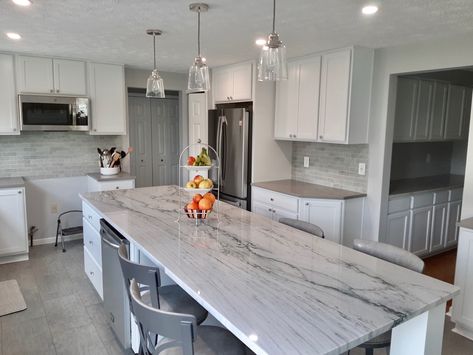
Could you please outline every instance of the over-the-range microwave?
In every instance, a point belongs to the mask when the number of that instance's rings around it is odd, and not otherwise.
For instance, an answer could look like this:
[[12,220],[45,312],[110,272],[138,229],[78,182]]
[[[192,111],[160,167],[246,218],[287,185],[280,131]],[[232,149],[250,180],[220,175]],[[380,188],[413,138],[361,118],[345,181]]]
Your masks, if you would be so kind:
[[20,123],[22,131],[90,131],[89,99],[85,97],[47,96],[27,94],[19,94],[19,103]]

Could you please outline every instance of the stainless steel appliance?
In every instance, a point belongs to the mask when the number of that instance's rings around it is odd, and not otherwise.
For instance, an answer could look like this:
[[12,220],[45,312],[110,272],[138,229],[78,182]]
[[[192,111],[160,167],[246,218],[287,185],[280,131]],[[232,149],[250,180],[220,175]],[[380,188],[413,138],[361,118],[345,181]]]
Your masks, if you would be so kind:
[[[221,180],[220,189],[220,198],[224,201],[245,209],[249,209],[250,185],[251,155],[251,104],[243,104],[242,107],[218,107],[218,110],[209,110],[209,144],[216,148],[218,154],[221,160],[220,165]],[[214,181],[218,181],[215,176],[211,176]]]
[[89,98],[83,97],[48,96],[19,94],[19,107],[21,130],[26,131],[89,131],[90,127]]
[[131,347],[130,313],[128,297],[125,288],[118,255],[118,249],[121,243],[125,244],[129,252],[129,242],[109,224],[102,218],[99,224],[101,224],[102,252],[103,291],[104,305],[105,311],[109,318],[114,333],[125,350]]

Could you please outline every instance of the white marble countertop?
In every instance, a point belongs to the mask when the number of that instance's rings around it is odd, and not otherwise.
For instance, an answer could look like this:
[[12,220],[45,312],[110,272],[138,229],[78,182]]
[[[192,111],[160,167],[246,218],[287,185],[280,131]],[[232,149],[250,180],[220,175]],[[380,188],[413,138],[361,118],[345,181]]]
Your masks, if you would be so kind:
[[12,177],[10,178],[0,178],[0,188],[12,188],[23,187],[25,186],[25,182],[23,178],[21,177]]
[[178,222],[179,191],[174,185],[84,194],[80,196],[121,233],[153,260],[163,266],[167,274],[257,354],[338,354],[355,346],[443,303],[459,292],[457,287],[360,253],[329,241],[317,238],[259,215],[220,202],[219,222],[215,211],[206,224],[196,227],[184,214]]
[[115,175],[102,175],[99,173],[90,173],[86,175],[94,179],[99,182],[110,181],[131,180],[135,180],[136,177],[124,172],[121,172]]

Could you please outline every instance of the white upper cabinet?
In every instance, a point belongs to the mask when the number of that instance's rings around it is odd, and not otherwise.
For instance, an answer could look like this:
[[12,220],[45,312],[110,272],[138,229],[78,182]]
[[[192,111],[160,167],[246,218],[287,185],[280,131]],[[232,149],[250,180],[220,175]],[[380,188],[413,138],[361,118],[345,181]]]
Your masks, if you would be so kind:
[[22,93],[58,94],[84,96],[87,94],[86,75],[86,67],[85,62],[73,60],[54,59],[50,58],[22,56],[17,56],[17,83],[18,91]]
[[415,135],[415,139],[419,141],[428,140],[430,131],[431,112],[433,89],[433,82],[429,81],[421,80],[419,86],[418,102],[415,122],[414,129]]
[[431,115],[430,130],[430,134],[429,136],[430,140],[440,140],[444,137],[445,121],[448,93],[448,85],[445,83],[435,82],[433,88],[433,93]]
[[92,126],[91,134],[102,135],[126,135],[126,89],[124,71],[124,67],[120,65],[107,64],[89,63],[88,69],[89,75],[89,88],[92,112],[91,116]]
[[398,80],[396,101],[394,135],[394,141],[409,141],[414,139],[414,127],[417,110],[418,92],[419,82],[417,79],[403,78],[399,78]]
[[448,94],[448,98],[446,118],[445,125],[445,139],[459,139],[462,137],[462,133],[464,114],[465,107],[467,102],[466,99],[466,87],[455,85],[449,85]]
[[312,57],[307,59],[293,61],[288,64],[288,80],[278,82],[276,92],[275,125],[275,139],[281,139],[311,141],[317,141],[318,110],[321,57]]
[[53,59],[54,73],[54,82],[55,92],[59,94],[84,96],[87,94],[86,75],[86,66],[85,62],[72,60]]
[[26,92],[29,93],[55,93],[54,87],[53,66],[51,58],[34,57],[24,56],[17,56],[17,88],[20,93]]
[[220,103],[238,101],[253,101],[253,63],[251,62],[212,69],[212,88],[213,98],[215,103]]
[[[204,143],[208,142],[208,114],[207,93],[192,93],[188,95],[189,124],[189,144],[194,144],[199,140]],[[198,146],[192,146],[190,153],[192,155],[196,155],[200,153],[201,148]]]
[[6,135],[19,134],[17,110],[14,71],[14,59],[12,55],[0,54],[0,131],[0,135]]

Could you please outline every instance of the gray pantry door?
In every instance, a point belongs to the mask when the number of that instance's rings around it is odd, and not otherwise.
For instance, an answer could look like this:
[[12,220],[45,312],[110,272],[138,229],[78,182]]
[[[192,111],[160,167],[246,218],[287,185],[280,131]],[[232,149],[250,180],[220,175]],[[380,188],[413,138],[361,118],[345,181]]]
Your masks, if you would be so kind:
[[132,154],[131,166],[132,170],[132,174],[136,175],[136,187],[157,186],[161,185],[178,184],[179,132],[179,102],[177,97],[173,97],[162,99],[151,99],[147,98],[142,95],[130,94],[129,99],[130,137],[130,145],[136,150]]

